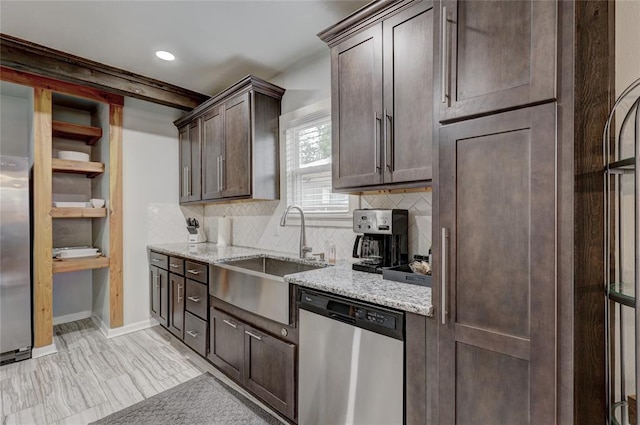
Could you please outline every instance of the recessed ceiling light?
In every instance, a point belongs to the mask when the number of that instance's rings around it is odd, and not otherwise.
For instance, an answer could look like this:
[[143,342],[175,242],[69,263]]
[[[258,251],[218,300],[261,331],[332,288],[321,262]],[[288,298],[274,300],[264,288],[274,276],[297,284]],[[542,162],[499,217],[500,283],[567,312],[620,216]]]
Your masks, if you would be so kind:
[[156,56],[161,59],[167,61],[171,61],[175,60],[175,56],[171,53],[166,51],[156,51]]

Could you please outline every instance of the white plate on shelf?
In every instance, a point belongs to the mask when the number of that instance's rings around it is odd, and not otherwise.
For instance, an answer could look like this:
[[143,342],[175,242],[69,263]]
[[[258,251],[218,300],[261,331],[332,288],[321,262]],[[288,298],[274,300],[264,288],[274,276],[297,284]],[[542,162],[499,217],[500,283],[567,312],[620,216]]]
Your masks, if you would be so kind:
[[77,248],[73,249],[63,250],[55,252],[56,258],[64,259],[65,258],[74,258],[99,254],[99,248]]
[[67,261],[83,259],[97,258],[101,256],[103,254],[99,253],[95,253],[97,254],[79,256],[67,257],[59,257],[58,259],[62,261]]
[[88,203],[86,202],[53,202],[53,206],[59,208],[86,208],[88,207]]
[[81,152],[73,151],[66,151],[62,150],[64,151],[58,151],[58,158],[64,160],[68,160],[88,162],[90,161],[90,157],[89,154]]

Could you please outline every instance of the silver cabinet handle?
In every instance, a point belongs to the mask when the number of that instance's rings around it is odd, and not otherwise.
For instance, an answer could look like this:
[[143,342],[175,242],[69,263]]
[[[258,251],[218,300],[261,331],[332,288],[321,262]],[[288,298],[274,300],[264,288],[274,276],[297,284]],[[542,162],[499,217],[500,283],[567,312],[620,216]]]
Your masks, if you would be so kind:
[[190,297],[186,297],[190,300],[197,303],[201,300],[200,298],[192,296],[188,296]]
[[201,274],[199,273],[201,272],[195,269],[188,269],[187,272],[191,274],[197,275]]
[[200,335],[199,334],[198,332],[187,330],[189,331],[186,331],[187,334],[194,338],[196,338]]
[[178,284],[178,303],[181,303],[183,299],[183,296],[181,294],[183,290],[183,286],[182,284]]
[[188,176],[187,178],[188,167],[183,167],[183,173],[182,190],[182,194],[183,196],[187,196],[187,184]]
[[191,190],[192,192],[191,172],[191,166],[187,167],[187,174],[188,180],[187,178],[188,184],[188,188],[187,195],[190,196],[192,195]]
[[448,229],[443,227],[441,237],[441,321],[444,326],[446,323],[447,309],[446,311],[447,302],[446,298],[447,292],[447,260],[448,262],[447,253],[449,233]]
[[150,260],[153,262],[159,262],[162,260],[154,258]]
[[221,188],[221,156],[219,156],[216,158],[217,164],[216,163],[217,169],[217,190],[219,191],[223,190]]
[[441,39],[442,43],[441,54],[442,54],[441,61],[441,102],[446,103],[449,96],[448,89],[448,80],[449,76],[448,63],[448,47],[447,14],[447,10],[446,6],[442,8],[442,16]]
[[156,274],[155,281],[156,279],[156,284],[155,282],[156,288],[159,288],[161,284],[161,276],[160,274]]
[[381,118],[376,111],[374,114],[374,166],[377,173],[381,171],[380,162],[378,158],[378,153],[379,147],[378,138],[380,127],[379,122],[380,124]]
[[180,266],[176,264],[170,264],[170,267],[173,268],[179,268]]
[[249,335],[251,337],[260,341],[263,339],[259,336],[254,334],[249,331],[246,331],[245,329],[245,334]]
[[235,329],[237,328],[237,325],[225,319],[222,320],[222,321],[229,326]]
[[221,155],[220,160],[221,168],[220,166],[221,172],[221,179],[220,177],[221,190],[225,190],[225,159],[223,155]]
[[[393,163],[392,159],[393,151],[393,117],[389,114],[386,108],[384,112],[385,116],[384,135],[385,140],[384,145],[384,151],[386,167],[389,171],[393,171]],[[389,141],[387,144],[387,135],[389,135]],[[389,129],[387,129],[387,121],[389,124]],[[387,151],[387,145],[390,148]]]

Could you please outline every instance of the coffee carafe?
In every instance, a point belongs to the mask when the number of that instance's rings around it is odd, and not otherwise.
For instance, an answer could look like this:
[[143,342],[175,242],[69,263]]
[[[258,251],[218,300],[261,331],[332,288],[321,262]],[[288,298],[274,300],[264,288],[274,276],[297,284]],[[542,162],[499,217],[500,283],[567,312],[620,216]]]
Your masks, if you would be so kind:
[[382,268],[391,267],[408,263],[408,211],[396,209],[359,209],[353,211],[353,228],[355,233],[363,233],[356,236],[353,251],[353,257],[362,259],[351,266],[355,270],[377,273],[382,273]]

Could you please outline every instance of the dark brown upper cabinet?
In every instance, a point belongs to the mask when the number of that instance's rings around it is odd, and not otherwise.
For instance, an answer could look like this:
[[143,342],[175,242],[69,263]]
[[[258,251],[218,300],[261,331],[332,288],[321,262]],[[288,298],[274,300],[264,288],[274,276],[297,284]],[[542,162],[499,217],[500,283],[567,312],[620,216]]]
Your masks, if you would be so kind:
[[[219,201],[238,199],[279,199],[279,167],[278,144],[280,105],[284,89],[252,76],[248,76],[196,108],[186,116],[174,122],[179,129],[181,148],[181,203]],[[183,140],[190,140],[189,150]],[[188,137],[183,136],[186,127]]]
[[375,2],[318,35],[331,47],[332,103],[332,124],[333,188],[345,191],[362,189],[397,188],[424,184],[432,178],[433,106],[433,60],[434,10],[432,1]]
[[441,59],[440,64],[441,85],[440,121],[446,121],[486,114],[555,99],[556,89],[557,1],[467,1],[443,0],[441,4]]
[[179,196],[180,202],[189,202],[201,200],[200,185],[200,177],[201,166],[200,161],[201,153],[200,132],[199,119],[185,124],[179,128],[180,162],[180,191]]

